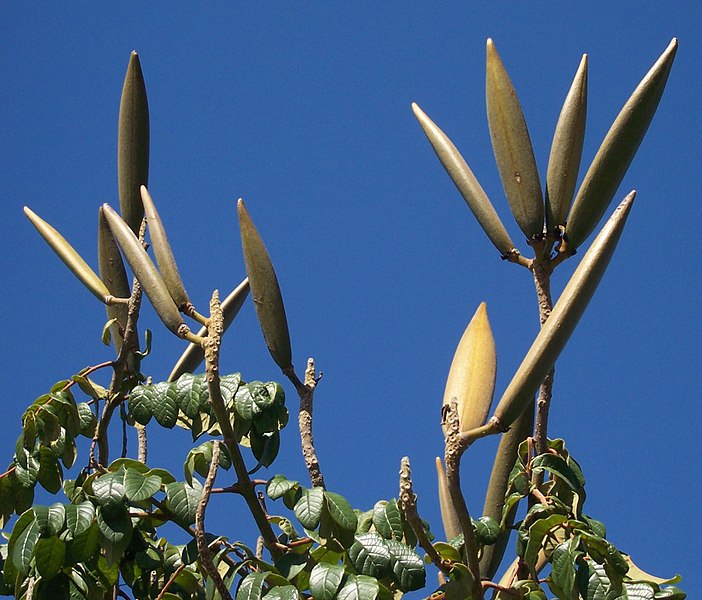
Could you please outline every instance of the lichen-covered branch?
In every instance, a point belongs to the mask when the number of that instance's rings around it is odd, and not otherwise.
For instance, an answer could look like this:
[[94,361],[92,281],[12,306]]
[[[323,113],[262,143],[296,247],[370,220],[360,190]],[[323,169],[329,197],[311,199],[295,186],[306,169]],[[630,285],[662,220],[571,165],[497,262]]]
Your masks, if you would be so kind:
[[408,456],[401,459],[400,480],[399,506],[416,537],[419,544],[425,551],[435,566],[442,572],[448,574],[451,568],[449,563],[443,559],[441,557],[431,543],[428,537],[424,527],[418,514],[416,496],[413,491],[412,485],[410,465]]
[[194,532],[198,551],[200,564],[205,571],[213,581],[220,595],[225,599],[232,600],[232,596],[213,562],[211,551],[206,539],[204,521],[206,509],[219,465],[220,451],[219,440],[213,442],[211,462],[205,482],[200,500],[197,506],[195,518],[195,528]]
[[314,445],[312,430],[313,402],[315,387],[320,378],[316,376],[314,360],[309,358],[307,364],[304,383],[299,380],[292,366],[283,371],[296,388],[300,401],[298,421],[301,439],[302,453],[313,487],[325,487],[324,479],[321,470]]

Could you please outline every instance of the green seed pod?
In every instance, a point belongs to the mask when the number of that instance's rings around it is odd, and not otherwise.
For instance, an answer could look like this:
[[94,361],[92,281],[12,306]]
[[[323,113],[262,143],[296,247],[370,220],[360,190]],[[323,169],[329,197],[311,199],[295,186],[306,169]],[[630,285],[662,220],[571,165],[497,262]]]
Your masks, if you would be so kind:
[[594,293],[609,263],[618,242],[635,197],[633,190],[617,208],[586,253],[563,291],[550,316],[541,329],[499,402],[494,414],[503,428],[510,427],[533,399],[535,392],[557,359],[571,335]]
[[457,347],[448,375],[443,402],[445,407],[452,399],[456,400],[461,433],[483,426],[489,413],[493,397],[497,362],[495,344],[487,314],[486,304],[482,302],[479,306],[467,327]]
[[280,289],[274,269],[267,250],[247,211],[242,199],[238,200],[238,214],[244,259],[255,309],[265,341],[273,359],[283,371],[292,366],[291,346],[285,310]]
[[179,274],[178,269],[161,220],[151,197],[146,187],[141,185],[140,190],[152,245],[160,273],[173,300],[178,308],[182,309],[190,301]]
[[[221,306],[223,313],[223,333],[228,329],[240,310],[249,293],[249,283],[247,277],[232,291],[222,303]],[[204,360],[204,350],[200,344],[190,343],[173,368],[167,380],[171,382],[176,380],[185,373],[193,373]],[[202,327],[197,335],[203,338],[207,333],[206,327]]]
[[573,196],[582,155],[586,118],[587,94],[587,55],[583,55],[574,79],[561,111],[555,131],[550,153],[547,171],[546,198],[546,219],[547,231],[551,232],[557,226],[564,226]]
[[441,516],[447,542],[451,540],[461,533],[461,529],[459,519],[451,500],[448,486],[448,482],[442,462],[440,458],[436,456],[436,466],[438,481],[438,492]]
[[451,141],[438,126],[425,114],[417,104],[413,103],[412,108],[415,115],[423,129],[438,158],[463,197],[467,205],[490,240],[503,256],[510,254],[515,250],[514,245],[493,206],[469,167],[459,152]]
[[487,117],[494,154],[510,208],[522,232],[530,239],[544,231],[544,208],[540,180],[529,134],[523,114],[516,92],[491,39],[487,39],[486,79],[486,93]]
[[148,185],[149,155],[149,113],[147,95],[140,62],[136,50],[131,55],[124,83],[120,105],[118,131],[118,181],[120,208],[122,216],[134,233],[138,235],[144,211],[140,195],[140,185]]
[[61,234],[48,223],[35,214],[32,210],[25,206],[24,213],[44,239],[59,257],[89,291],[103,303],[111,293],[99,277],[85,261],[65,239]]
[[625,104],[606,135],[581,184],[568,216],[566,230],[569,248],[574,250],[586,240],[595,228],[612,200],[650,124],[664,90],[677,49],[677,41],[675,37],[664,52],[639,84]]
[[[131,295],[130,285],[119,249],[103,213],[104,208],[100,207],[98,217],[98,261],[100,278],[114,297],[127,298]],[[120,327],[123,332],[126,325],[128,313],[128,304],[108,304],[106,307],[108,320],[116,319],[116,323],[111,326],[111,336],[116,352],[120,353],[123,341],[120,332]]]
[[[502,515],[509,477],[517,459],[517,452],[519,445],[533,432],[535,403],[533,401],[528,408],[523,411],[509,431],[505,432],[502,436],[496,453],[488,486],[482,516],[488,516],[500,522]],[[497,571],[504,555],[509,540],[510,528],[514,521],[517,505],[516,503],[506,521],[506,530],[502,532],[494,545],[484,546],[480,562],[481,576],[487,579],[492,579]]]
[[178,310],[169,293],[161,276],[139,240],[121,217],[109,206],[109,205],[103,204],[103,213],[117,242],[134,274],[153,306],[156,312],[168,329],[177,335],[184,323]]

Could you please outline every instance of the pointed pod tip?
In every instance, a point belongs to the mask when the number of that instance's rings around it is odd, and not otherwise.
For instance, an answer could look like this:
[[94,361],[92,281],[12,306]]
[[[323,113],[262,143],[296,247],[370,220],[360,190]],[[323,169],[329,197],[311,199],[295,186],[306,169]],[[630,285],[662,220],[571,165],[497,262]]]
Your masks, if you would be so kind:
[[23,207],[23,210],[24,214],[28,216],[36,214],[26,205]]

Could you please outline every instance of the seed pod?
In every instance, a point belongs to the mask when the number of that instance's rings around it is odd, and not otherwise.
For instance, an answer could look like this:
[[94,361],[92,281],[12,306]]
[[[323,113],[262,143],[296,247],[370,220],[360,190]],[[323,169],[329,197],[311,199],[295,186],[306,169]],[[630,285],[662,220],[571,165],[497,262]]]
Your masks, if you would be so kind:
[[255,309],[265,341],[273,359],[282,370],[289,368],[292,364],[290,339],[285,311],[279,284],[267,250],[247,211],[242,199],[238,200],[238,214],[244,259]]
[[541,329],[499,402],[494,414],[504,428],[510,427],[532,400],[538,387],[554,364],[571,335],[594,293],[615,250],[635,197],[633,190],[616,209],[588,250],[563,291],[550,316]]
[[573,196],[582,155],[586,118],[587,94],[587,55],[583,55],[574,79],[561,111],[555,131],[550,153],[547,171],[546,198],[546,225],[549,232],[557,226],[565,224],[567,215]]
[[121,217],[109,206],[109,205],[103,204],[103,213],[118,244],[131,269],[151,302],[156,312],[168,329],[179,336],[179,330],[184,323],[178,310],[169,293],[161,276],[139,240]]
[[544,232],[544,207],[539,176],[530,138],[521,107],[512,83],[491,39],[487,39],[486,79],[486,93],[487,117],[494,154],[510,208],[521,230],[529,239]]
[[121,215],[133,232],[138,235],[144,211],[140,195],[140,185],[148,186],[149,154],[149,113],[147,95],[140,62],[136,50],[131,55],[124,83],[120,105],[118,131],[118,184]]
[[664,90],[677,49],[677,41],[675,37],[664,52],[639,84],[625,104],[606,135],[581,184],[568,216],[566,230],[569,247],[574,250],[586,240],[595,228],[612,200],[646,132],[656,110]]
[[[98,213],[98,261],[100,278],[114,297],[127,298],[132,294],[120,251],[103,213],[104,208],[100,207]],[[108,304],[106,307],[108,320],[116,319],[116,323],[111,328],[111,336],[116,352],[120,353],[123,341],[119,331],[121,327],[123,332],[126,325],[128,313],[128,304]]]
[[161,220],[151,197],[146,187],[142,185],[140,189],[152,245],[160,273],[173,300],[179,309],[190,303],[190,301],[179,274],[178,269]]
[[[221,306],[223,313],[223,333],[228,329],[241,308],[249,292],[249,283],[247,277],[232,291],[222,303]],[[173,368],[167,380],[171,382],[176,380],[185,373],[193,373],[204,359],[204,349],[198,344],[190,343]],[[202,327],[197,335],[203,338],[207,333],[206,327]]]
[[413,103],[412,108],[415,115],[423,129],[438,158],[463,197],[467,205],[490,240],[503,256],[510,254],[515,250],[514,245],[493,206],[469,167],[459,152],[451,141],[438,126],[425,114],[417,104]]
[[446,540],[449,541],[453,539],[461,533],[461,529],[458,517],[450,497],[447,478],[445,472],[441,459],[436,456],[436,465],[438,480],[438,490],[440,509]]
[[[535,403],[533,401],[528,409],[523,411],[511,428],[502,435],[495,457],[490,478],[487,489],[483,511],[482,515],[501,521],[509,477],[516,462],[518,447],[533,431]],[[484,547],[480,561],[481,577],[488,579],[492,579],[497,571],[504,555],[510,537],[510,528],[513,524],[518,504],[515,504],[507,519],[506,530],[502,531],[495,544]]]
[[57,230],[25,206],[23,211],[40,234],[58,256],[89,291],[103,303],[110,294],[109,290],[94,271]]
[[461,433],[483,426],[489,413],[493,397],[496,373],[496,353],[494,340],[487,314],[486,304],[482,302],[479,306],[467,327],[457,347],[448,375],[443,402],[445,407],[452,399],[456,400]]

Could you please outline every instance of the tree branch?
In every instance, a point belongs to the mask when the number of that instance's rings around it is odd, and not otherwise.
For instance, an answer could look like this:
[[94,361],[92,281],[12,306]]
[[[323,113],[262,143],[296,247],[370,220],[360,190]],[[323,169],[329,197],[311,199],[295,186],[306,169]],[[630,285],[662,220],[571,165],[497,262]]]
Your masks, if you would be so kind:
[[293,384],[300,399],[300,404],[298,421],[301,439],[302,453],[313,487],[325,487],[324,479],[321,470],[314,445],[312,430],[313,398],[316,385],[321,377],[316,376],[313,358],[309,358],[307,364],[304,383],[299,380],[292,365],[283,372]]
[[213,581],[220,595],[226,600],[233,600],[213,561],[210,549],[206,539],[204,522],[205,512],[216,475],[220,456],[220,444],[218,440],[214,440],[212,448],[212,455],[210,467],[205,482],[200,500],[197,506],[195,518],[195,536],[199,557],[200,564],[205,571]]

